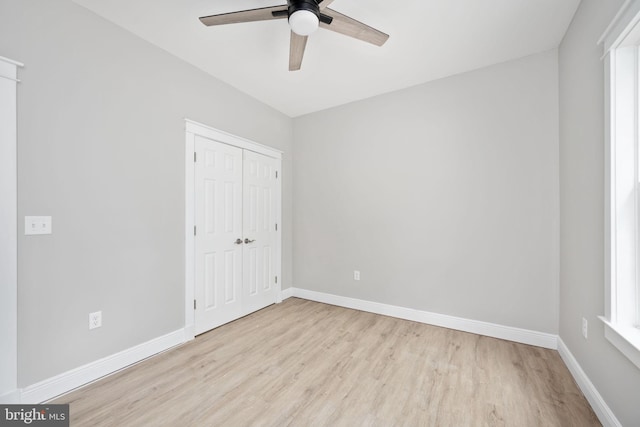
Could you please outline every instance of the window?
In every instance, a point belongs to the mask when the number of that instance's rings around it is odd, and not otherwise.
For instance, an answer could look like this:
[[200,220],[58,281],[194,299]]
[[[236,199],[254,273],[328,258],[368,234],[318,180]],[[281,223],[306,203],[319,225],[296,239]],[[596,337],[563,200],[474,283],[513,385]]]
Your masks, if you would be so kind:
[[605,337],[640,369],[640,151],[639,147],[640,123],[640,0],[627,1],[603,36],[605,70],[606,130],[605,170],[606,174],[606,221],[605,234],[606,240],[605,314],[602,318],[605,324]]

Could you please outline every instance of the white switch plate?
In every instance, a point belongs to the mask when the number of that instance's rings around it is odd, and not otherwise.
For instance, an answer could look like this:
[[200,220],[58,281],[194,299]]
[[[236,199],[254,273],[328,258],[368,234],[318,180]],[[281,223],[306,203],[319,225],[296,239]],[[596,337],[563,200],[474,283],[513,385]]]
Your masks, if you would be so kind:
[[354,270],[354,280],[359,281],[360,279],[360,271],[356,270]]
[[585,339],[589,338],[588,337],[588,322],[586,318],[582,318],[582,334]]
[[52,216],[25,216],[25,235],[37,235],[52,234]]

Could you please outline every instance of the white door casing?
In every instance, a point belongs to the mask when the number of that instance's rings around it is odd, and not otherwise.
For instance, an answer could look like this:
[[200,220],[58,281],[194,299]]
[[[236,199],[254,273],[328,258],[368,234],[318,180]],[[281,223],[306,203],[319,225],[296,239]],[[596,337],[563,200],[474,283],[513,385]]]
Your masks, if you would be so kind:
[[[281,180],[280,174],[282,153],[272,148],[229,134],[190,120],[186,120],[185,167],[185,339],[193,339],[197,334],[268,305],[282,300],[280,275],[281,269]],[[229,240],[224,234],[212,229],[212,219],[207,225],[204,212],[197,214],[196,204],[204,209],[207,202],[203,196],[196,198],[196,190],[215,192],[216,184],[210,181],[222,180],[228,184],[238,178],[234,160],[234,171],[214,172],[212,165],[196,172],[199,162],[207,162],[202,146],[211,144],[221,155],[236,158],[238,152],[242,153],[240,170],[244,170],[240,182],[246,180],[246,191],[241,191],[241,204],[249,206],[246,216],[250,216],[252,199],[254,204],[255,227],[247,226],[247,230]],[[215,304],[220,304],[220,294],[228,304],[217,319],[213,314]],[[222,278],[221,273],[227,266],[220,266],[218,252],[226,255],[226,263],[233,265]],[[211,207],[212,215],[223,215],[219,209],[238,209],[232,202],[228,207],[225,199],[223,208]],[[221,291],[207,294],[206,280],[209,286],[227,286]],[[237,305],[231,296],[230,290],[240,291],[241,303]],[[241,259],[239,275],[229,274],[239,267],[230,260]],[[223,242],[217,242],[212,236],[217,233]],[[245,220],[244,209],[239,219],[242,224]],[[266,230],[268,222],[273,222],[271,231]],[[251,169],[255,165],[256,173],[252,176]],[[243,244],[234,244],[239,237]],[[215,200],[215,194],[209,197],[209,201]],[[244,243],[245,238],[254,242]],[[232,255],[240,251],[242,256]],[[240,285],[233,279],[241,279]],[[270,257],[271,263],[264,263]],[[213,162],[210,154],[209,165]],[[203,257],[198,261],[199,252]],[[197,240],[204,233],[202,240]]]
[[0,56],[0,326],[0,403],[19,403],[19,395],[17,384],[17,264],[17,98],[18,69],[22,64]]

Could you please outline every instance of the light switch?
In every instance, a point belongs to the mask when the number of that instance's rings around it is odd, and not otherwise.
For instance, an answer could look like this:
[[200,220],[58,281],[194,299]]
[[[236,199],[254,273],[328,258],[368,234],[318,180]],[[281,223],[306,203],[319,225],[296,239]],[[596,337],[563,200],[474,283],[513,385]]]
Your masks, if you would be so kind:
[[52,216],[25,216],[25,235],[35,235],[52,234]]

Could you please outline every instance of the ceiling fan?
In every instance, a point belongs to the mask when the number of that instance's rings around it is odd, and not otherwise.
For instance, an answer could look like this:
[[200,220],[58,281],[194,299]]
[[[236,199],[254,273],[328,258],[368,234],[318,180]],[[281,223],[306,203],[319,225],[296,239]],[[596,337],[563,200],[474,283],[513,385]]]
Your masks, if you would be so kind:
[[288,0],[286,5],[267,7],[201,17],[200,21],[205,25],[209,26],[287,18],[291,29],[289,64],[289,71],[295,71],[300,69],[308,37],[320,27],[379,46],[383,45],[390,36],[327,7],[335,0]]

